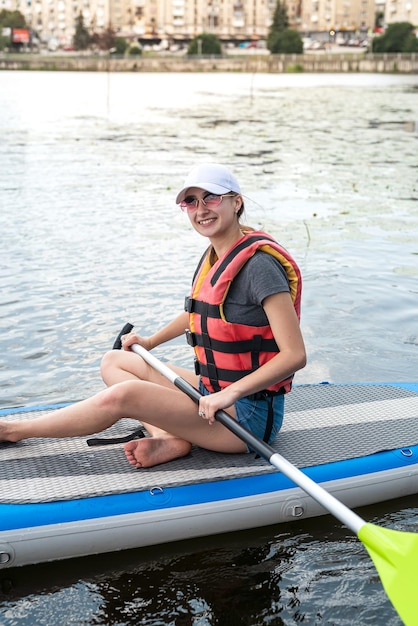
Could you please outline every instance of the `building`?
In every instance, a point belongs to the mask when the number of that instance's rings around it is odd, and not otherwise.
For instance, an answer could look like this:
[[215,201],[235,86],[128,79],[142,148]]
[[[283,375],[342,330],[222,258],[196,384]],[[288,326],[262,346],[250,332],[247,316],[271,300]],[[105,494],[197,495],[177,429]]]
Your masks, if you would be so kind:
[[[144,42],[156,43],[163,40],[172,43],[186,42],[202,32],[214,33],[222,42],[258,41],[267,38],[277,0],[0,0],[0,9],[17,10],[23,13],[29,26],[46,42],[54,40],[61,45],[71,45],[77,18],[82,13],[85,25],[89,30],[99,33],[110,27],[121,36]],[[377,10],[385,14],[385,25],[397,21],[408,21],[418,26],[418,0],[286,0],[290,25],[305,35],[312,35],[328,39],[338,33],[366,33],[374,30]]]
[[418,0],[386,0],[384,13],[385,19],[384,17],[385,24],[388,24],[396,22],[409,22],[418,27]]
[[136,17],[134,29],[136,33],[145,38],[157,37],[176,41],[189,40],[203,32],[213,33],[223,41],[241,41],[262,39],[266,38],[276,4],[276,0],[133,0],[137,2],[135,13]]
[[[179,42],[186,41],[203,32],[213,33],[223,41],[242,41],[266,39],[276,5],[276,0],[71,0],[0,0],[0,9],[18,10],[23,13],[29,26],[35,30],[44,42],[53,38],[62,44],[70,44],[74,31],[77,17],[82,12],[86,27],[99,33],[110,26],[122,36],[148,41],[165,39]],[[292,28],[300,28],[302,0],[288,0],[287,5],[290,24]]]
[[64,45],[70,44],[75,31],[75,25],[78,15],[82,12],[86,26],[99,31],[104,30],[109,21],[108,0],[66,0],[0,0],[0,9],[17,10],[23,14],[29,27],[44,41],[56,40],[57,44]]
[[299,30],[306,34],[313,33],[334,33],[345,32],[349,33],[362,32],[366,33],[374,28],[375,20],[375,0],[303,0],[301,25]]

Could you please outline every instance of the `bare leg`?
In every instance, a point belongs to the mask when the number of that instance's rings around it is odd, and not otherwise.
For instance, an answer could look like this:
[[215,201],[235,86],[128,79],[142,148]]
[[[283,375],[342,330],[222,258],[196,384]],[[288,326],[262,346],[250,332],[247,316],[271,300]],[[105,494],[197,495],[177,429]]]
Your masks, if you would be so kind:
[[[135,467],[148,467],[184,456],[190,452],[191,446],[190,442],[175,436],[160,428],[141,420],[151,437],[140,441],[135,440],[124,445],[125,452],[128,462]],[[113,350],[107,353],[103,358],[101,366],[102,377],[106,385],[110,386],[126,380],[148,380],[169,388],[174,389],[171,383],[152,368],[136,355],[130,352]],[[191,384],[197,385],[197,377],[182,369],[181,376],[188,379]]]
[[[153,368],[147,364],[144,360],[133,353],[128,351],[120,351],[112,350],[104,355],[101,365],[101,372],[103,380],[108,387],[129,380],[139,380],[152,382],[170,389],[176,389],[173,385]],[[194,386],[198,386],[198,377],[185,369],[171,366],[170,367]],[[163,436],[167,435],[166,431],[161,430],[150,424],[148,429],[146,424],[142,422],[145,427],[152,436],[157,436],[160,431]]]
[[27,438],[52,437],[56,438],[88,435],[105,429],[114,424],[118,419],[103,403],[107,389],[94,396],[78,403],[52,412],[35,419],[29,419],[18,421],[0,421],[0,441],[9,441],[16,442]]
[[[32,437],[57,437],[80,436],[95,433],[110,426],[123,417],[130,417],[138,420],[145,424],[151,435],[156,434],[152,442],[147,438],[127,444],[126,454],[129,462],[136,467],[148,467],[188,454],[191,443],[208,449],[233,453],[244,452],[246,448],[242,441],[217,422],[211,426],[197,415],[197,408],[193,401],[180,391],[176,389],[153,372],[149,377],[155,380],[145,381],[137,379],[131,372],[131,380],[117,383],[89,399],[32,420],[12,421],[0,421],[0,440],[15,441]],[[139,356],[131,356],[143,363]]]

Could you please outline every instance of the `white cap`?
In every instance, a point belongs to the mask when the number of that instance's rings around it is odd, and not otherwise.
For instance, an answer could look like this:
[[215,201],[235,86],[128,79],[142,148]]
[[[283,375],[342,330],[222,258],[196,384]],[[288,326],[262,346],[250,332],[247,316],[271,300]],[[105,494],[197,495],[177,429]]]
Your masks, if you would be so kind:
[[187,194],[187,190],[193,187],[200,188],[213,194],[221,195],[232,191],[233,192],[240,194],[241,192],[238,182],[234,175],[224,166],[219,164],[206,163],[197,166],[193,168],[186,178],[182,189],[178,194],[176,198],[176,203],[178,204],[183,201]]

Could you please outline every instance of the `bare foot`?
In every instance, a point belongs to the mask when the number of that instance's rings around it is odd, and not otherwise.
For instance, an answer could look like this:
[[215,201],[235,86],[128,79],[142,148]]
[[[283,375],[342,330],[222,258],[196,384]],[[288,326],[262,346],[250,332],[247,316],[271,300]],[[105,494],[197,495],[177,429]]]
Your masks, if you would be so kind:
[[190,452],[191,447],[190,443],[182,439],[171,437],[167,438],[151,437],[138,440],[134,440],[125,444],[124,448],[127,459],[130,464],[137,468],[147,468],[185,456]]
[[21,438],[14,430],[13,426],[13,422],[0,421],[0,442],[8,441],[9,442],[18,442]]

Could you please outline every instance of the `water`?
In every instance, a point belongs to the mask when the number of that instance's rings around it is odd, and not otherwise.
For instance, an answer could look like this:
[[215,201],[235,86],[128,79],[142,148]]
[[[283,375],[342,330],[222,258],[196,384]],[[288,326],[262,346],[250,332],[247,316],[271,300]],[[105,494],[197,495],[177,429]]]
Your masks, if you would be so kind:
[[[102,388],[98,373],[100,359],[127,320],[145,335],[152,332],[181,310],[197,258],[206,246],[173,201],[187,171],[198,161],[211,160],[228,163],[237,174],[246,197],[246,222],[271,232],[298,259],[304,278],[302,325],[310,361],[296,382],[417,380],[418,366],[418,243],[418,77],[374,75],[102,74],[1,72],[0,77],[0,242],[2,252],[0,266],[0,406],[36,405],[79,399]],[[77,624],[274,625],[302,623],[334,625],[400,623],[361,544],[335,520],[328,518],[144,550],[1,574],[0,624]],[[418,505],[416,497],[361,510],[367,520],[403,530],[416,530]],[[180,339],[156,350],[157,357],[188,366],[191,351]]]

